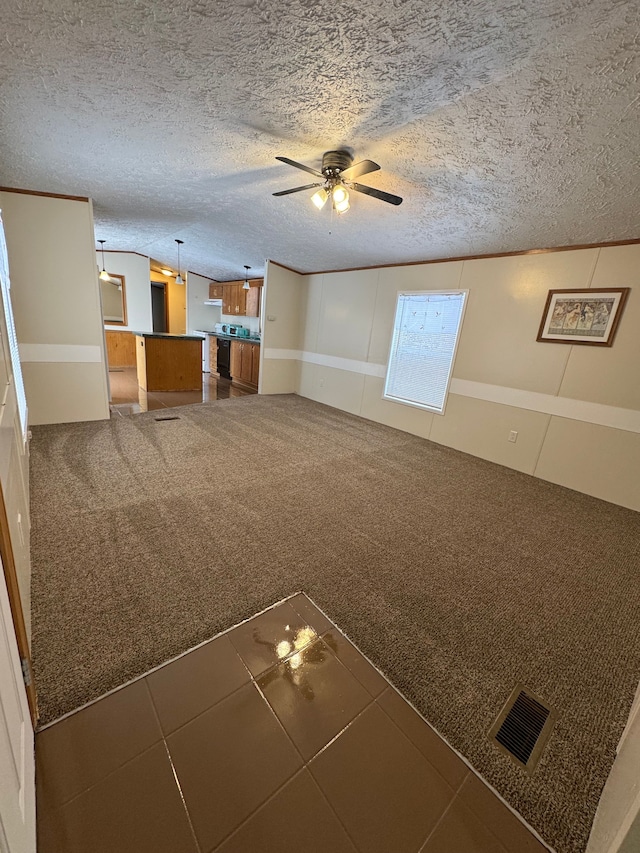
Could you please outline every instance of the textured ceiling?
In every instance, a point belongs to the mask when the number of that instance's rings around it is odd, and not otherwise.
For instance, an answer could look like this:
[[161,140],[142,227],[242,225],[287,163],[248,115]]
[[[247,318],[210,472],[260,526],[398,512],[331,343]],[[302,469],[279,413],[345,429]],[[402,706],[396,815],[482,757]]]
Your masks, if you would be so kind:
[[[639,237],[637,205],[640,170],[640,47],[638,2],[607,0],[442,1],[429,7],[421,0],[383,0],[379,2],[292,0],[285,4],[271,0],[103,0],[3,0],[3,39],[0,54],[0,185],[93,197],[97,237],[106,239],[106,248],[139,251],[174,266],[177,237],[183,240],[182,265],[222,280],[241,277],[245,263],[258,275],[269,257],[302,272]],[[311,206],[309,192],[274,199],[272,192],[312,182],[313,177],[273,159],[280,154],[319,168],[323,151],[344,146],[381,164],[382,170],[359,181],[405,197],[399,208],[354,192],[350,212],[339,218]]]

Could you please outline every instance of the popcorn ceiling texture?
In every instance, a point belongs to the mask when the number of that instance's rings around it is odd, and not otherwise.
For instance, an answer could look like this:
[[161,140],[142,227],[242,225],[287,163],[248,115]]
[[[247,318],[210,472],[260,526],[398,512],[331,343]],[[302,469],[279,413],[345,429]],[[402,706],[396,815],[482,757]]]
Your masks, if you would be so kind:
[[[640,63],[638,3],[612,0],[543,0],[535,4],[503,0],[468,3],[389,0],[368,4],[322,0],[202,2],[191,0],[107,0],[99,6],[86,0],[4,0],[0,72],[0,184],[43,191],[87,195],[94,199],[97,237],[105,238],[107,248],[138,251],[174,265],[176,236],[184,240],[183,265],[219,279],[240,277],[244,262],[261,272],[267,256],[304,272],[639,237],[636,197],[639,180],[640,123],[638,119]],[[339,219],[310,205],[308,192],[275,199],[272,192],[305,184],[313,178],[273,159],[280,154],[318,167],[324,150],[344,146],[381,164],[382,170],[361,181],[405,197],[399,209],[356,193],[350,213]]]

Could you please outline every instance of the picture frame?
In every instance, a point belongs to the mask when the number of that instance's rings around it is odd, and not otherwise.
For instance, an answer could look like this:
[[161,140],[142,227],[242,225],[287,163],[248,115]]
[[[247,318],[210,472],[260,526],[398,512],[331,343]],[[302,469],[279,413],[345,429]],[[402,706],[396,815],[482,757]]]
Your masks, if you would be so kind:
[[540,342],[575,344],[610,347],[613,342],[624,307],[631,288],[600,288],[591,290],[575,289],[555,289],[549,291],[536,340]]

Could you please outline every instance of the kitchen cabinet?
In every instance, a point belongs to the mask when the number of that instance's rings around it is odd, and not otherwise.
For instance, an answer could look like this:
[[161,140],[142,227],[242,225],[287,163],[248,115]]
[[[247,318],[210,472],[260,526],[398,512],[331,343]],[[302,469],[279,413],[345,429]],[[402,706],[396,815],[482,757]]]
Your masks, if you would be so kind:
[[246,385],[254,388],[258,388],[259,373],[260,345],[255,343],[251,343],[235,340],[231,342],[231,362],[230,373],[234,382],[241,385]]
[[209,299],[223,299],[224,295],[224,285],[219,283],[209,283]]
[[116,331],[106,330],[105,334],[107,354],[107,358],[109,369],[136,366],[136,346],[135,335],[129,331]]
[[260,308],[262,289],[262,279],[258,282],[250,282],[250,291],[244,291],[246,297],[245,310],[245,315],[251,317],[258,317],[260,312]]
[[249,281],[250,285],[249,291],[243,288],[244,281],[232,282],[227,282],[222,285],[223,293],[222,297],[223,301],[222,313],[226,315],[239,316],[248,316],[255,317],[259,316],[263,278]]
[[246,304],[246,300],[241,283],[236,282],[234,283],[225,283],[223,287],[223,304],[222,313],[226,315],[244,315]]
[[211,374],[218,374],[217,363],[217,354],[218,356],[217,348],[218,344],[217,337],[213,336],[208,336],[209,354],[209,369]]
[[257,344],[252,344],[253,349],[252,358],[251,380],[251,384],[257,389],[259,382],[260,353],[260,346]]
[[138,385],[145,391],[167,391],[190,390],[202,391],[202,337],[154,333],[135,333],[137,370]]

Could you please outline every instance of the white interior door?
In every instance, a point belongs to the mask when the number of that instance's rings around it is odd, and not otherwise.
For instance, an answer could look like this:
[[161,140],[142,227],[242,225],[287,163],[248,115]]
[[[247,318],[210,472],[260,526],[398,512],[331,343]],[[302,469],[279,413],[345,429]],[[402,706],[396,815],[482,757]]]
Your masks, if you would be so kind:
[[[3,566],[0,562],[0,853],[36,853],[34,736],[7,586]],[[28,461],[23,438],[27,414],[9,293],[8,262],[1,215],[0,216],[0,402],[0,484],[10,524],[19,505],[25,518],[28,511],[28,494],[23,494],[23,503],[16,500],[16,489],[11,486],[11,461],[14,456],[26,482],[28,475]],[[25,582],[28,590],[28,551],[24,557],[27,570]]]
[[34,739],[28,704],[23,682],[20,660],[13,625],[4,573],[0,570],[0,831],[0,850],[4,853],[36,853],[34,758]]

